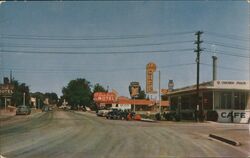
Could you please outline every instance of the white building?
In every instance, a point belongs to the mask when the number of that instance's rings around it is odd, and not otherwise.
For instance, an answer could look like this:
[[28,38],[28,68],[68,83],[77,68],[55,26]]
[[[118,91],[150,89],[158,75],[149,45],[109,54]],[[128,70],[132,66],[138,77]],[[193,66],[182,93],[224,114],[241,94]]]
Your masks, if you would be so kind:
[[[214,80],[216,81],[211,81],[200,84],[199,88],[200,104],[204,109],[205,113],[212,110],[217,111],[218,115],[218,122],[225,122],[246,123],[249,121],[250,113],[250,86],[249,81],[240,81],[218,80]],[[182,112],[193,111],[197,108],[196,101],[197,97],[196,92],[196,85],[175,89],[168,93],[171,109]]]

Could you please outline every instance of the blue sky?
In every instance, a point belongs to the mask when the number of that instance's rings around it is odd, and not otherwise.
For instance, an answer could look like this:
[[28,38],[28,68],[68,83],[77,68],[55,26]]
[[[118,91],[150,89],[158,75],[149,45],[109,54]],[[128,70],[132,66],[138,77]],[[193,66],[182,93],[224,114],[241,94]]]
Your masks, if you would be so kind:
[[[121,95],[129,96],[128,86],[131,81],[138,81],[145,90],[145,67],[148,62],[155,62],[161,73],[161,87],[167,88],[168,79],[174,79],[175,88],[196,83],[196,68],[195,61],[196,55],[193,51],[195,37],[194,33],[199,30],[204,31],[201,38],[205,41],[202,45],[205,50],[201,56],[201,82],[211,80],[211,57],[213,51],[217,51],[219,69],[218,70],[218,79],[229,80],[249,80],[249,4],[245,1],[181,1],[177,2],[171,1],[142,1],[136,2],[130,1],[84,2],[5,2],[0,5],[0,26],[1,76],[8,76],[10,69],[16,79],[29,85],[32,92],[55,92],[61,95],[61,90],[70,80],[78,78],[85,78],[93,84],[99,83],[105,87],[117,90]],[[155,73],[155,89],[158,90],[157,73]]]

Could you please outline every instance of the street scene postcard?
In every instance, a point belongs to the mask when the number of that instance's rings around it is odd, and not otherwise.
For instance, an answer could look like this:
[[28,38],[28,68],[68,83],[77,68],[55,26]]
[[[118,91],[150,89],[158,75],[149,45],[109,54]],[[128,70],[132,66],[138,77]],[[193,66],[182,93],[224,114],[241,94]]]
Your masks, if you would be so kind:
[[8,1],[0,0],[0,158],[250,158],[250,0],[184,0],[146,1],[66,1],[62,0],[48,1]]

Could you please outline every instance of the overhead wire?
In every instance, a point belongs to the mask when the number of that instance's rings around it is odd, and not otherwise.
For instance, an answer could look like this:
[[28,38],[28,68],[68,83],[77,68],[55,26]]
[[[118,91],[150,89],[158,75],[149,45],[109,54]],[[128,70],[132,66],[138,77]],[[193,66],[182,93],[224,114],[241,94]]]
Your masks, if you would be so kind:
[[213,53],[220,54],[228,56],[238,57],[243,58],[249,59],[250,58],[250,54],[248,55],[242,54],[238,54],[230,53],[220,50],[213,51],[208,49],[205,49],[204,52]]
[[152,34],[142,35],[127,35],[109,36],[50,36],[32,35],[13,35],[3,34],[2,33],[1,38],[6,39],[14,39],[33,40],[107,40],[132,39],[137,39],[153,37],[170,36],[182,35],[194,33],[193,31],[188,31],[190,32],[181,32],[163,33]]
[[[94,73],[97,72],[109,72],[126,71],[143,70],[145,70],[145,67],[136,67],[116,69],[109,69],[111,70],[103,69],[104,70],[96,69],[34,69],[16,68],[11,67],[9,68],[5,68],[5,71],[9,71],[12,70],[14,72],[24,72],[41,73],[47,73],[66,72],[72,72],[72,73],[76,72],[80,72],[89,71]],[[197,63],[185,63],[183,64],[176,64],[161,66],[159,66],[159,68],[164,69],[172,67],[178,67],[191,65],[195,65]]]
[[249,41],[250,39],[249,37],[237,35],[229,34],[218,33],[209,31],[205,31],[203,32],[210,36],[216,36],[214,37],[224,38],[232,40],[243,41]]
[[[234,67],[232,67],[218,66],[218,68],[230,70],[235,71],[249,71],[249,69],[233,68]],[[214,65],[205,63],[200,63],[201,65],[208,66],[212,67]]]
[[30,54],[68,54],[70,55],[75,54],[82,55],[86,54],[91,55],[99,55],[116,54],[142,54],[159,53],[164,53],[181,52],[191,51],[194,49],[188,48],[184,49],[178,49],[166,50],[162,50],[144,51],[117,51],[95,52],[77,52],[55,51],[36,51],[16,50],[2,50],[3,53],[13,53]]
[[214,41],[216,42],[210,41],[204,41],[204,44],[216,45],[229,48],[237,49],[249,51],[250,49],[248,48],[237,45],[229,44],[218,42]]
[[6,43],[8,44],[3,43],[2,46],[3,47],[8,47],[13,48],[17,47],[26,48],[69,48],[73,49],[84,48],[112,48],[129,47],[136,47],[145,46],[166,45],[177,44],[190,43],[194,41],[188,40],[185,41],[175,41],[167,42],[153,43],[135,44],[117,45],[105,45],[89,46],[75,45],[67,46],[51,45],[45,46],[33,45],[29,45],[11,44]]

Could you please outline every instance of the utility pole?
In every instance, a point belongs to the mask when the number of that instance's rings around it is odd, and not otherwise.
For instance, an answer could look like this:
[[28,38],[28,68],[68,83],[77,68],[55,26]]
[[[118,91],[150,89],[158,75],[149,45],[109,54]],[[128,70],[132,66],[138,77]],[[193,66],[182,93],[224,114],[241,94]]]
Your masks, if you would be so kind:
[[199,31],[194,34],[197,36],[197,41],[196,39],[195,43],[197,46],[195,50],[194,50],[197,54],[196,60],[197,66],[197,76],[196,91],[196,101],[197,105],[196,109],[199,115],[198,116],[200,121],[204,121],[204,116],[203,118],[204,111],[203,113],[204,108],[203,110],[203,104],[199,105],[200,103],[199,90],[199,86],[200,64],[200,54],[203,50],[200,46],[203,41],[200,40],[200,37],[203,32],[201,31]]
[[25,105],[25,91],[23,94],[23,105]]
[[10,84],[12,84],[12,70],[10,70]]
[[161,117],[161,83],[160,76],[161,78],[160,73],[160,69],[159,72],[159,112]]

